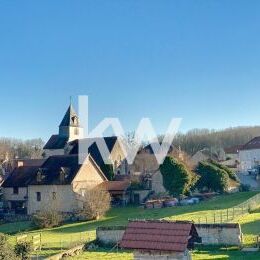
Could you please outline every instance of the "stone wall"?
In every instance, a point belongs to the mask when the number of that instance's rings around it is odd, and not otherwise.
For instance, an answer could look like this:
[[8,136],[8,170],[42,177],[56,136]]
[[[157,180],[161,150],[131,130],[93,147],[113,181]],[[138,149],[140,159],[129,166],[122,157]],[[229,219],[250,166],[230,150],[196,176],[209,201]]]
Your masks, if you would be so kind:
[[[37,211],[47,209],[51,209],[56,210],[62,212],[71,212],[78,209],[78,203],[77,201],[71,185],[30,185],[28,188],[28,213],[29,215],[33,214]],[[41,196],[41,200],[37,202],[37,192],[40,192]],[[56,199],[53,199],[53,193],[55,193]]]
[[134,259],[137,260],[190,260],[192,259],[191,256],[190,252],[187,250],[184,252],[175,252],[163,253],[163,251],[160,255],[160,252],[153,253],[153,254],[137,251],[134,252]]
[[96,237],[99,242],[104,245],[114,245],[118,243],[122,238],[125,231],[125,226],[115,226],[113,227],[98,227],[96,230]]
[[240,226],[239,224],[196,224],[196,229],[199,235],[202,239],[202,244],[207,245],[229,245],[240,246],[242,242],[242,235],[241,231]]
[[[202,239],[202,244],[207,245],[229,245],[240,246],[242,243],[242,235],[241,230],[239,224],[195,224],[196,228],[199,235]],[[121,240],[123,236],[125,228],[122,226],[118,227],[99,227],[96,231],[96,236],[99,241],[104,244],[115,244]]]
[[27,187],[19,187],[18,190],[18,194],[14,194],[13,192],[13,188],[11,187],[12,188],[7,187],[9,188],[3,188],[2,191],[3,189],[4,200],[7,201],[24,201],[26,200],[28,195],[27,191]]

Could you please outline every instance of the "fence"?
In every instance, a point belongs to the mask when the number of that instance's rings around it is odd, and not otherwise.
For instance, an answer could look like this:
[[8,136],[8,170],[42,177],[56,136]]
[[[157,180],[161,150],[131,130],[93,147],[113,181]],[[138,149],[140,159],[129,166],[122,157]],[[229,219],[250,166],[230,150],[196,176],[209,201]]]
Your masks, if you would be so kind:
[[209,224],[212,223],[226,223],[231,222],[237,219],[238,218],[243,216],[258,208],[260,208],[260,193],[259,193],[246,201],[236,206],[229,208],[221,210],[215,210],[213,213],[211,212],[201,217],[192,217],[191,215],[190,220],[191,220],[198,224],[203,223]]
[[[26,239],[32,239],[29,241],[35,241],[37,249],[35,252],[35,255],[39,253],[41,255],[49,255],[61,252],[83,243],[89,242],[95,239],[95,230],[92,231],[80,232],[72,234],[64,232],[59,235],[55,235],[54,239],[48,232],[46,232],[41,234],[40,239],[37,232],[33,233],[25,234]],[[199,224],[207,223],[205,224],[216,223],[226,223],[231,222],[255,209],[260,207],[260,193],[242,203],[236,206],[226,209],[220,210],[210,211],[202,216],[201,217],[193,216],[192,213],[188,216],[185,216],[185,220],[191,220]],[[178,216],[173,220],[184,220],[183,216]],[[100,254],[103,256],[103,253]]]

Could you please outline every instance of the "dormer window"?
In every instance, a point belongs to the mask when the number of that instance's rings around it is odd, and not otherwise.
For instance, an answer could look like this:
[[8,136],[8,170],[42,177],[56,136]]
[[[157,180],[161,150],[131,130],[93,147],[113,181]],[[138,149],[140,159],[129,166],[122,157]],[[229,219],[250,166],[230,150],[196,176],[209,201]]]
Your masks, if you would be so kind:
[[70,169],[66,167],[61,167],[60,170],[60,182],[63,183],[64,183],[67,178],[68,178]]
[[37,172],[37,176],[36,179],[37,177],[37,182],[40,183],[42,179],[42,174],[40,170]]

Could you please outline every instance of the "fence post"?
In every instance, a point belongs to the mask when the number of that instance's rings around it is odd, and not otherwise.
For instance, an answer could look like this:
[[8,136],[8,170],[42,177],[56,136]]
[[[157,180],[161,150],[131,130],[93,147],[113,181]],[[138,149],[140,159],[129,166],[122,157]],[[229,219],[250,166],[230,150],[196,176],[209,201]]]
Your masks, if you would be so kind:
[[229,219],[229,212],[227,207],[227,222]]
[[222,223],[222,210],[220,213],[221,220],[220,223]]

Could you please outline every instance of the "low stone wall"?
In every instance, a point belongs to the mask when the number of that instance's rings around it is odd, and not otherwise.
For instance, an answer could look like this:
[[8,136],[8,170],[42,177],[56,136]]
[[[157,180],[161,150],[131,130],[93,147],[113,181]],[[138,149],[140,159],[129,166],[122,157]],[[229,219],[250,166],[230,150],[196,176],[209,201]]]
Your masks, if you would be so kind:
[[[228,224],[195,224],[197,231],[199,235],[202,239],[202,245],[226,245],[241,246],[242,242],[242,236],[241,229],[239,224],[232,224],[226,223]],[[107,244],[114,245],[122,239],[125,229],[124,225],[119,227],[115,226],[113,227],[99,227],[96,231],[96,235],[97,239],[100,243],[105,245]]]
[[96,231],[96,237],[97,241],[103,245],[114,245],[118,243],[122,238],[125,231],[126,226],[115,226],[113,227],[98,227]]
[[85,246],[84,244],[77,246],[63,252],[52,256],[45,259],[50,260],[59,260],[64,258],[71,257],[81,254]]
[[240,246],[242,243],[242,234],[241,230],[240,225],[235,223],[235,224],[228,223],[226,224],[196,224],[196,229],[199,235],[202,239],[202,244],[207,245],[231,245]]

